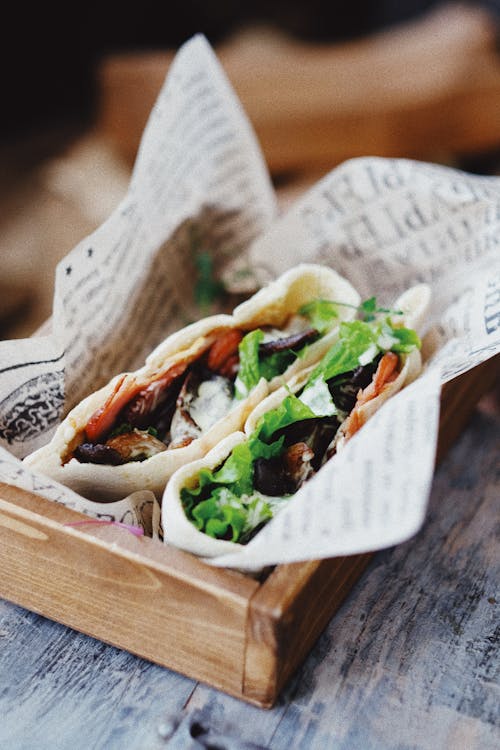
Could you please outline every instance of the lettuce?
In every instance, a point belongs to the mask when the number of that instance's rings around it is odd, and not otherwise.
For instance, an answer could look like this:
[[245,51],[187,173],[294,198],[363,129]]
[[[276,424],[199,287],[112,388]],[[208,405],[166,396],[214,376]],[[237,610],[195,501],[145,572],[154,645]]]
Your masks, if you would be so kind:
[[[268,381],[283,373],[294,360],[304,355],[307,350],[307,344],[297,351],[289,350],[263,355],[259,352],[259,348],[264,339],[264,332],[260,329],[256,329],[245,335],[239,345],[239,369],[235,384],[235,394],[237,399],[245,398],[256,385],[262,377]],[[322,336],[330,330],[333,324],[338,318],[337,303],[327,300],[315,299],[299,308],[298,313],[308,319],[313,327]]]
[[273,441],[273,435],[279,430],[295,422],[313,418],[317,416],[308,406],[300,401],[296,396],[289,394],[279,406],[263,415],[259,421],[255,430],[246,441],[235,446],[222,465],[214,470],[206,468],[201,469],[198,475],[198,484],[192,488],[185,487],[181,491],[181,500],[187,516],[199,530],[215,538],[229,539],[235,542],[243,543],[256,527],[272,518],[276,507],[285,499],[264,497],[253,489],[254,463],[259,458],[268,460],[281,454],[284,443],[284,435]]
[[[376,346],[378,337],[370,324],[362,321],[354,321],[347,323],[341,323],[339,333],[339,340],[333,345],[313,371],[309,379],[307,387],[320,377],[326,382],[337,375],[353,370],[359,366],[359,359],[372,345]],[[373,359],[379,350],[375,348]]]
[[263,442],[255,432],[247,441],[236,446],[222,465],[214,470],[206,468],[200,470],[198,477],[198,485],[192,488],[183,488],[181,492],[181,500],[187,516],[199,530],[217,538],[229,538],[233,541],[239,541],[243,530],[249,532],[249,513],[252,512],[252,519],[256,517],[255,508],[251,500],[256,496],[253,489],[254,461],[260,458],[269,459],[280,454],[282,449],[284,438],[271,443]]
[[291,350],[287,350],[282,352],[276,352],[262,357],[259,363],[261,376],[265,378],[268,381],[272,380],[275,376],[282,374],[288,367],[299,355]]
[[214,491],[209,498],[197,504],[192,511],[192,520],[197,529],[212,537],[219,538],[228,538],[235,541],[239,538],[245,526],[246,518],[238,498],[225,488],[219,488]]
[[370,322],[376,319],[376,316],[384,313],[394,315],[403,315],[402,310],[394,310],[387,308],[382,308],[377,305],[376,297],[372,297],[362,302],[362,303],[358,309],[361,316],[365,322]]
[[284,435],[273,442],[272,438],[276,431],[294,422],[316,417],[315,413],[305,404],[290,393],[279,406],[263,415],[259,421],[256,429],[245,442],[237,445],[221,466],[214,470],[206,468],[201,469],[198,475],[198,484],[192,488],[185,487],[181,491],[181,500],[187,517],[193,522],[197,529],[215,538],[228,539],[234,542],[245,543],[255,528],[273,517],[276,506],[285,499],[264,497],[253,489],[254,463],[259,458],[268,460],[281,454],[284,443]]
[[391,350],[398,353],[407,353],[416,348],[421,349],[421,341],[417,334],[413,329],[410,329],[403,327],[392,329],[392,334],[398,341],[398,343],[392,346]]
[[245,398],[248,394],[259,382],[261,375],[259,363],[259,346],[264,337],[263,330],[257,329],[245,335],[239,345],[239,369],[235,384],[236,398]]
[[337,303],[328,300],[320,299],[315,299],[299,308],[298,313],[307,318],[310,322],[312,327],[316,329],[320,334],[324,335],[331,329],[334,322],[338,317]]
[[239,346],[239,369],[235,384],[235,394],[238,399],[245,398],[258,383],[262,377],[268,381],[283,373],[299,354],[291,350],[282,351],[262,356],[259,352],[259,347],[265,337],[262,329],[256,329],[245,335]]
[[224,487],[214,491],[210,498],[201,502],[194,508],[192,521],[197,528],[213,538],[224,539],[240,543],[248,541],[254,530],[271,519],[279,506],[287,500],[280,498],[266,498],[257,493],[250,497],[237,497]]
[[256,330],[246,334],[240,342],[239,351],[240,365],[234,386],[237,399],[246,398],[262,377],[268,381],[273,379],[277,375],[281,375],[294,360],[301,355],[302,349],[295,353],[291,348],[285,351],[262,355],[258,349],[264,338],[264,332],[258,327]]
[[326,354],[310,375],[306,388],[310,387],[320,377],[326,382],[337,376],[354,370],[361,364],[365,365],[374,360],[379,353],[390,350],[400,353],[406,353],[415,348],[420,348],[421,342],[415,331],[402,327],[393,327],[389,318],[384,320],[366,321],[357,320],[349,322],[342,322],[339,331],[339,339]]
[[268,442],[277,431],[296,422],[308,419],[316,418],[317,416],[308,405],[303,402],[293,394],[289,394],[284,399],[279,406],[264,414],[259,420],[254,434],[256,434],[260,440]]

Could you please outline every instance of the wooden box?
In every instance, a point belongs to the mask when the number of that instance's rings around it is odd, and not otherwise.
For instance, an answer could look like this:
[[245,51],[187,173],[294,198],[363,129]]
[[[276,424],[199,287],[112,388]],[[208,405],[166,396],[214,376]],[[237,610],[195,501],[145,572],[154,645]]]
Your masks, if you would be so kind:
[[[137,538],[125,530],[112,526],[65,526],[84,517],[56,503],[5,484],[0,484],[0,596],[73,628],[213,686],[262,707],[272,706],[284,684],[304,658],[367,564],[371,554],[276,566],[262,581],[231,571],[211,568],[194,557],[147,538]],[[441,458],[462,429],[480,396],[488,390],[500,375],[500,355],[448,383],[442,391],[442,407],[437,459]]]

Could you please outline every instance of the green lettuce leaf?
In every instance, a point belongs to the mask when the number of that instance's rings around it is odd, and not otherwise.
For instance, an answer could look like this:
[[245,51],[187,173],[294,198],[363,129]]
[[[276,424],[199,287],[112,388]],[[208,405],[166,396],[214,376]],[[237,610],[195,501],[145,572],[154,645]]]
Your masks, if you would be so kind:
[[263,441],[268,442],[276,431],[296,422],[307,419],[316,418],[317,415],[313,412],[311,408],[301,401],[294,394],[288,394],[279,406],[262,415],[257,424],[256,433],[259,439]]
[[421,349],[421,341],[416,332],[412,329],[403,327],[399,328],[393,328],[392,334],[399,342],[391,347],[392,351],[400,353],[407,353],[416,348]]
[[244,496],[240,498],[233,495],[224,488],[220,488],[214,492],[210,498],[199,503],[193,511],[192,521],[198,530],[202,531],[213,538],[224,539],[244,544],[248,541],[255,529],[270,520],[287,498],[267,498],[257,493],[250,497]]
[[259,352],[259,347],[264,338],[264,332],[260,329],[256,329],[245,335],[239,346],[239,369],[235,384],[235,394],[238,399],[245,398],[258,383],[262,377],[268,381],[283,373],[299,354],[289,350],[274,353],[262,356]]
[[350,371],[359,366],[359,358],[366,352],[373,349],[373,360],[379,351],[377,344],[378,335],[374,327],[362,321],[341,322],[339,333],[339,339],[329,350],[311,374],[307,387],[320,377],[326,382],[337,375]]
[[[264,355],[260,354],[259,348],[264,339],[264,332],[260,329],[256,329],[245,335],[239,345],[239,369],[235,384],[235,394],[237,399],[245,398],[258,383],[262,377],[269,381],[278,375],[282,374],[295,359],[304,355],[307,350],[307,344],[297,351],[290,350]],[[307,318],[320,335],[327,333],[338,318],[337,303],[327,300],[315,299],[299,308],[298,313]]]
[[331,329],[334,322],[339,316],[336,303],[329,300],[319,299],[315,299],[299,308],[298,313],[309,320],[313,328],[323,335]]
[[372,297],[364,301],[363,301],[359,308],[359,312],[362,318],[366,322],[370,322],[376,319],[377,315],[380,316],[382,313],[394,315],[403,315],[403,311],[379,307],[377,304],[376,297]]
[[192,511],[192,520],[197,529],[203,531],[208,535],[215,538],[228,538],[234,541],[239,538],[245,526],[246,518],[239,501],[232,493],[224,488],[217,488],[209,498],[197,504]]
[[268,381],[272,380],[275,376],[282,374],[297,357],[299,355],[290,350],[280,352],[276,352],[260,358],[259,365],[261,376],[263,377]]
[[385,351],[393,351],[405,354],[415,348],[420,348],[421,342],[415,331],[402,327],[392,327],[389,318],[370,321],[364,321],[358,320],[341,323],[339,331],[339,339],[326,354],[310,375],[306,388],[310,387],[319,377],[326,382],[336,376],[353,370],[361,364],[367,364],[375,359],[378,354]]
[[255,431],[246,441],[235,446],[222,465],[214,470],[203,468],[198,473],[198,484],[192,488],[184,488],[185,499],[192,498],[196,501],[207,498],[215,486],[226,486],[236,497],[253,492],[253,462],[259,458],[270,459],[279,454],[282,448],[284,437],[271,443],[264,442]]
[[254,461],[258,458],[271,458],[281,453],[284,437],[270,444],[263,442],[255,432],[247,441],[236,446],[221,466],[215,470],[205,468],[199,471],[197,487],[183,488],[181,492],[181,499],[186,515],[199,530],[213,537],[240,541],[243,534],[248,535],[256,526],[272,517],[270,501],[256,503],[263,498],[253,490]]
[[238,399],[245,398],[248,394],[259,382],[261,375],[259,363],[259,346],[264,337],[264,332],[258,328],[245,335],[239,345],[239,370],[235,385],[235,393]]

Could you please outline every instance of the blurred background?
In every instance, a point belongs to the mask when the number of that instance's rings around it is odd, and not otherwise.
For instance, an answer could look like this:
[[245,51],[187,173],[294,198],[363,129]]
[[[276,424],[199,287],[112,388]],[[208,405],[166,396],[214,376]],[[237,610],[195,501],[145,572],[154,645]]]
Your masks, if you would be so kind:
[[0,336],[5,339],[30,335],[51,313],[54,268],[58,260],[108,216],[125,192],[142,130],[176,49],[193,34],[202,31],[213,45],[257,133],[283,208],[331,168],[349,157],[371,155],[414,158],[446,164],[485,174],[500,174],[500,57],[499,48],[500,0],[463,4],[413,0],[337,3],[320,0],[237,3],[226,0],[184,0],[180,5],[143,1],[139,8],[111,2],[98,8],[85,4],[58,9],[39,3],[35,9],[13,8],[2,48],[3,99],[0,152],[0,257]]

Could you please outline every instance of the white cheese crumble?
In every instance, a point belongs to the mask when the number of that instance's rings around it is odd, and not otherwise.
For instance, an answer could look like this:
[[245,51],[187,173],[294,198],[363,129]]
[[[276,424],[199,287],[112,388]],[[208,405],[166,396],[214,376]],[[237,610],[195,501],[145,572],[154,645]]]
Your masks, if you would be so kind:
[[326,382],[321,378],[317,378],[312,384],[305,389],[299,397],[300,401],[310,408],[313,413],[317,416],[330,416],[336,414],[337,410],[334,403]]
[[373,343],[358,357],[358,361],[361,366],[364,366],[370,363],[374,359],[377,354],[378,350],[377,346]]
[[391,349],[394,345],[399,343],[399,341],[396,337],[392,336],[388,333],[382,333],[378,338],[377,342],[380,348],[387,351]]
[[198,395],[192,402],[189,408],[189,412],[192,418],[200,428],[202,432],[205,432],[219,420],[227,415],[231,408],[233,399],[226,382],[224,378],[215,377],[215,378],[202,382],[198,390]]

